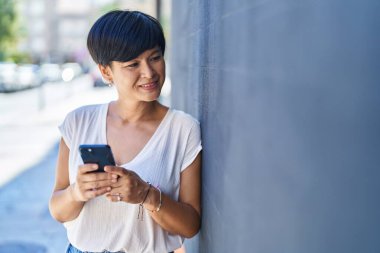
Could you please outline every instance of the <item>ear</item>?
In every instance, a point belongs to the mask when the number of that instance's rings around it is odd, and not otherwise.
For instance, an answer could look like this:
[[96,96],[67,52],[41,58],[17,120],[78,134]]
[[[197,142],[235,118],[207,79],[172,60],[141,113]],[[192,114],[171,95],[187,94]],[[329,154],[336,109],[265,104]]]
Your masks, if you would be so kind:
[[113,83],[113,80],[112,71],[109,65],[105,66],[104,66],[100,64],[98,64],[98,67],[103,78],[107,81],[111,83]]

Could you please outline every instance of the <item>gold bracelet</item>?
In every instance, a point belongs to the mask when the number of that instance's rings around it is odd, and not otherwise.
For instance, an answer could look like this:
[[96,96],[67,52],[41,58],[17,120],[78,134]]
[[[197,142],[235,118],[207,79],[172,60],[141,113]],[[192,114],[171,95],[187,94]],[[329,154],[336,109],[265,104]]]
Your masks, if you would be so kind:
[[155,212],[159,212],[161,208],[162,204],[162,193],[159,187],[157,187],[159,186],[155,187],[159,192],[160,196],[159,194],[159,203],[157,208],[153,210],[146,209],[149,211],[153,213]]
[[162,193],[159,187],[155,187],[158,189],[160,195],[159,200],[159,204],[155,211],[155,212],[159,212],[161,208],[162,204]]

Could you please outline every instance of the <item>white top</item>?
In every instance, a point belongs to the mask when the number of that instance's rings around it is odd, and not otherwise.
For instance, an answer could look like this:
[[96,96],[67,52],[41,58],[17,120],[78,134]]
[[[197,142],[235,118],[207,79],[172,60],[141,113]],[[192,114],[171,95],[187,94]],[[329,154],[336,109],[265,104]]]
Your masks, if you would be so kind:
[[[143,221],[137,219],[138,211],[138,204],[130,204],[123,202],[111,202],[103,195],[86,202],[78,217],[71,221],[64,223],[70,243],[82,251],[101,252],[105,250],[114,252],[118,251],[133,252],[153,252],[157,253],[173,251],[182,245],[184,239],[180,236],[171,234],[164,230],[151,218],[145,209]],[[154,186],[158,185],[162,192],[170,196],[173,200],[178,200],[180,180],[180,173],[192,163],[202,148],[201,143],[199,122],[186,113],[177,110],[169,109],[164,118],[151,138],[138,155],[132,161],[120,166],[130,170],[134,170],[143,180],[151,182]],[[69,175],[71,184],[75,182],[78,166],[83,164],[78,148],[80,144],[106,144],[106,120],[109,104],[100,104],[81,107],[69,113],[59,128],[66,145],[70,148],[69,163]]]

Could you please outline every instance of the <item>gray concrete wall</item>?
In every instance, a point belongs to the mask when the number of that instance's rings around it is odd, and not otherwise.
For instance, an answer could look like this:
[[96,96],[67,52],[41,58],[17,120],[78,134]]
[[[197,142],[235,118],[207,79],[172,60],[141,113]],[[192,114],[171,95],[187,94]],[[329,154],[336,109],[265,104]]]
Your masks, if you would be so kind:
[[278,253],[380,252],[380,131],[380,0],[353,0],[233,0],[174,0],[173,4],[171,73],[174,107],[185,110],[199,119],[202,126],[204,152],[203,171],[203,217],[201,233],[193,240],[187,242],[188,252],[216,253],[227,252]]

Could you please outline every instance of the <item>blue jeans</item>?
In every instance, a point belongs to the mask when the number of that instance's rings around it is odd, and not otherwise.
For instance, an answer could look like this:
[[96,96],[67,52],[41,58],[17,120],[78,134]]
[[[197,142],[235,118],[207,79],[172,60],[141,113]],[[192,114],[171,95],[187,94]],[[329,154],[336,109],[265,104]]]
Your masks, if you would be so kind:
[[[70,244],[69,244],[68,248],[66,252],[67,253],[96,253],[94,252],[85,252],[81,251]],[[125,253],[120,251],[118,252],[114,252],[104,251],[101,253]],[[172,253],[174,252],[170,252],[168,253]]]
[[[70,244],[67,249],[66,253],[96,253],[94,252],[90,252],[86,251],[84,252],[76,248]],[[104,251],[100,253],[125,253],[120,251],[117,252]]]

